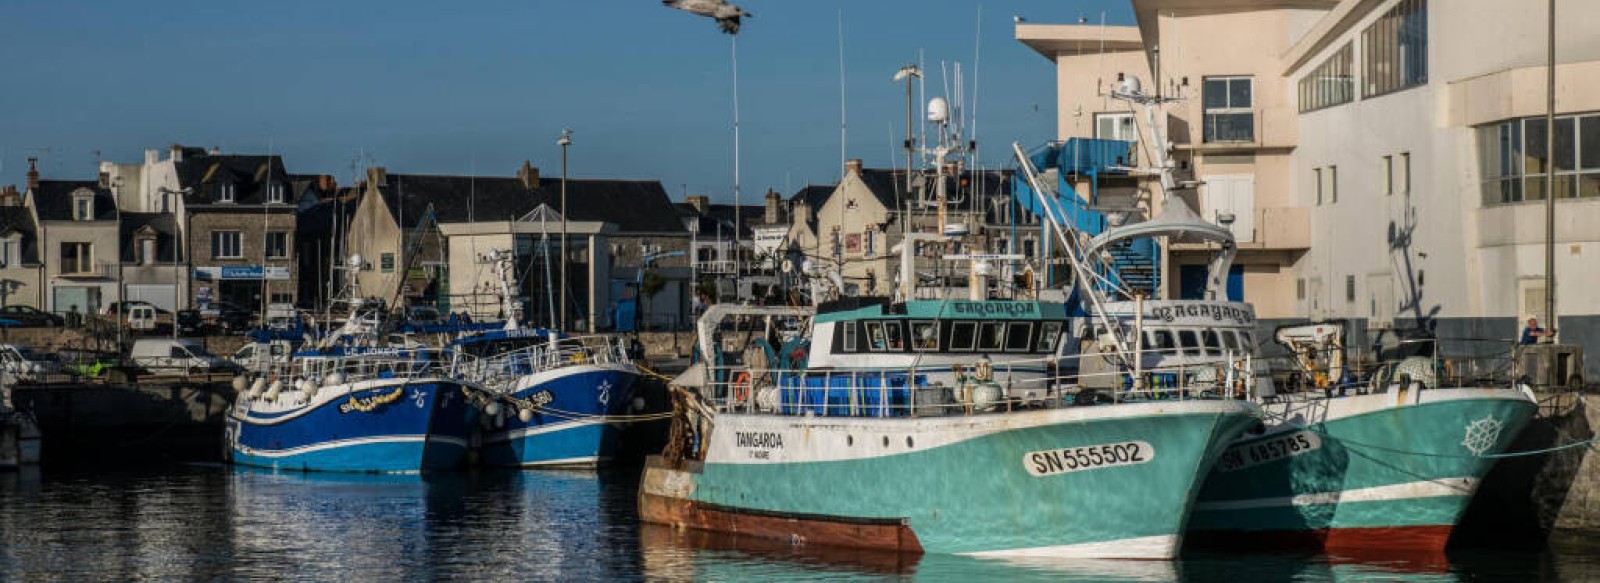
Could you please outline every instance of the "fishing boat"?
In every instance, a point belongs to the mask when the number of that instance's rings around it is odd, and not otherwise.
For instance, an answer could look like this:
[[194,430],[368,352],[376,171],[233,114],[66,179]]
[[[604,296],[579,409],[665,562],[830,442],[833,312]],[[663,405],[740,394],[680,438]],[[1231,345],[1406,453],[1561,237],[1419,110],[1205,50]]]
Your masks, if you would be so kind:
[[[1444,359],[1434,340],[1418,356],[1369,369],[1378,374],[1348,375],[1339,351],[1303,344],[1327,324],[1278,335],[1303,364],[1322,359],[1320,371],[1304,365],[1292,382],[1275,383],[1272,362],[1261,355],[1253,306],[1227,294],[1226,279],[1237,245],[1228,227],[1200,219],[1184,200],[1200,183],[1175,177],[1170,148],[1159,123],[1159,107],[1173,99],[1145,95],[1131,76],[1111,96],[1142,105],[1162,191],[1160,212],[1153,217],[1092,231],[1081,227],[1096,224],[1095,209],[1070,190],[1065,175],[1118,171],[1132,144],[1122,143],[1115,164],[1094,161],[1094,151],[1113,144],[1065,145],[1043,155],[1026,156],[1014,148],[1031,185],[1018,198],[1044,216],[1070,219],[1056,222],[1063,230],[1076,231],[1090,257],[1112,257],[1097,267],[1096,284],[1085,289],[1087,317],[1073,323],[1083,354],[1098,352],[1106,343],[1105,320],[1132,325],[1141,383],[1155,388],[1216,381],[1258,403],[1266,421],[1228,447],[1204,484],[1188,526],[1190,543],[1197,547],[1258,549],[1264,546],[1336,550],[1441,551],[1480,481],[1536,411],[1531,394],[1511,383],[1513,367],[1488,364],[1480,358]],[[1202,298],[1128,301],[1116,254],[1158,242],[1211,250]],[[1057,172],[1057,187],[1040,177]],[[1084,373],[1100,363],[1086,357]],[[1043,173],[1039,161],[1052,165]]]
[[452,374],[482,386],[500,401],[483,417],[479,463],[496,467],[553,468],[590,468],[608,464],[616,455],[620,442],[622,418],[633,411],[633,394],[640,372],[630,359],[624,338],[615,335],[571,336],[545,328],[522,326],[520,302],[516,302],[513,254],[498,250],[487,255],[500,277],[502,310],[508,317],[503,329],[463,336],[451,343]]
[[471,383],[451,376],[446,363],[436,351],[412,347],[386,348],[375,345],[382,322],[382,310],[373,309],[354,292],[346,298],[351,312],[341,329],[325,336],[315,347],[297,352],[287,364],[260,376],[240,375],[233,383],[239,394],[229,411],[225,429],[228,459],[234,464],[267,468],[318,471],[405,473],[458,469],[464,465],[478,413],[494,400]]
[[[891,251],[903,260],[943,248],[943,262],[967,262],[970,274],[962,296],[951,286],[921,290],[916,272],[902,267],[895,296],[887,298],[813,296],[814,307],[713,306],[697,323],[698,363],[673,383],[674,419],[667,449],[646,461],[639,497],[640,515],[646,522],[780,540],[792,544],[983,556],[1164,559],[1176,556],[1199,484],[1228,443],[1257,422],[1255,406],[1212,388],[1158,394],[1142,389],[1106,392],[1085,389],[1059,376],[1058,356],[1072,312],[1063,303],[992,295],[983,280],[996,263],[1012,259],[950,253],[966,236],[944,224],[942,208],[937,230],[907,237]],[[942,131],[931,172],[941,203],[950,177],[944,158],[962,147]],[[1133,362],[1125,345],[1104,356],[1123,365]],[[1107,377],[1132,381],[1131,369],[1104,370]],[[801,333],[785,338],[784,321],[801,321]],[[1127,337],[1115,321],[1110,334]]]

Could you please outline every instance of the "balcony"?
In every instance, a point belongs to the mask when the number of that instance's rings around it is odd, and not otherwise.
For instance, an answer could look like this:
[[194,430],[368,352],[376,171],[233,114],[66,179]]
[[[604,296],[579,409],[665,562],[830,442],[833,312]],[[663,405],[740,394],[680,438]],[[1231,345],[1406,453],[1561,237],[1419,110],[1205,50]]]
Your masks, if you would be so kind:
[[116,266],[113,262],[102,260],[98,260],[90,262],[63,261],[61,265],[60,277],[72,279],[114,279],[116,274]]
[[[1240,240],[1237,244],[1238,250],[1281,251],[1305,250],[1310,248],[1310,237],[1309,208],[1301,207],[1252,208],[1253,225],[1249,225],[1251,233],[1241,233],[1237,230],[1245,223],[1237,220],[1232,226]],[[1207,249],[1214,246],[1207,244],[1173,244],[1171,249],[1178,251]]]

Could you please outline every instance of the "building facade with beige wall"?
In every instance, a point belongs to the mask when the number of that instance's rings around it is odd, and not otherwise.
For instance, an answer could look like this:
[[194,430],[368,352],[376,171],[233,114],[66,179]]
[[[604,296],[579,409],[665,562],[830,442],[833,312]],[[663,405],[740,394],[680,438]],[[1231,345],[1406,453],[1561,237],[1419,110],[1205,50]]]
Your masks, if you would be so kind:
[[[1206,218],[1226,209],[1254,224],[1234,224],[1245,269],[1245,296],[1266,320],[1350,318],[1373,336],[1404,328],[1427,328],[1443,337],[1516,338],[1519,320],[1543,310],[1543,212],[1546,13],[1544,0],[1286,0],[1232,1],[1132,0],[1137,26],[1017,25],[1017,38],[1056,63],[1061,137],[1090,136],[1105,129],[1078,120],[1105,109],[1100,97],[1122,72],[1140,76],[1149,92],[1158,62],[1162,92],[1185,97],[1162,118],[1180,162],[1204,183],[1195,206]],[[1557,0],[1557,145],[1556,298],[1564,341],[1599,340],[1592,325],[1600,300],[1584,291],[1600,286],[1600,115],[1600,10],[1581,0]],[[1183,249],[1168,249],[1171,264],[1184,264]],[[1104,53],[1093,40],[1106,37]],[[1248,96],[1233,83],[1248,83]]]

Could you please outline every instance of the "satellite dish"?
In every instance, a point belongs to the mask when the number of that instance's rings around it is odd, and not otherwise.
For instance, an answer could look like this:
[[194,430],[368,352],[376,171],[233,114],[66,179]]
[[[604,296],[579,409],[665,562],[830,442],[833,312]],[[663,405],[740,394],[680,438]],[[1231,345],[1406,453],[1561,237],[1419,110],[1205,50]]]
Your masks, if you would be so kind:
[[1132,75],[1126,75],[1119,83],[1119,89],[1121,93],[1132,95],[1137,94],[1141,91],[1141,83],[1137,77]]

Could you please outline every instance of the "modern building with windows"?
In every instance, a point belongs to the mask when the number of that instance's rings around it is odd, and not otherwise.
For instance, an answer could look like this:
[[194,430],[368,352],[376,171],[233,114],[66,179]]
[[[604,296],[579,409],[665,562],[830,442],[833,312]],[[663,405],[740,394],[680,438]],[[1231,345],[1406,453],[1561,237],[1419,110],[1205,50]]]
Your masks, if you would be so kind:
[[[1206,4],[1177,0],[1132,0],[1136,26],[1017,25],[1017,38],[1056,63],[1060,138],[1108,136],[1118,104],[1104,97],[1119,74],[1137,75],[1152,89],[1183,97],[1162,120],[1183,167],[1204,183],[1194,206],[1211,219],[1230,218],[1241,248],[1243,298],[1254,303],[1268,325],[1283,320],[1349,318],[1375,342],[1392,331],[1425,328],[1445,337],[1514,339],[1524,318],[1554,322],[1565,342],[1595,344],[1600,298],[1589,292],[1600,282],[1600,83],[1600,12],[1583,0],[1557,0],[1555,155],[1546,148],[1547,2],[1530,0],[1266,0]],[[1554,186],[1556,202],[1556,316],[1545,315],[1544,198],[1546,182]],[[1166,249],[1171,269],[1185,264],[1184,249]],[[1181,282],[1166,278],[1168,294],[1181,294]]]

